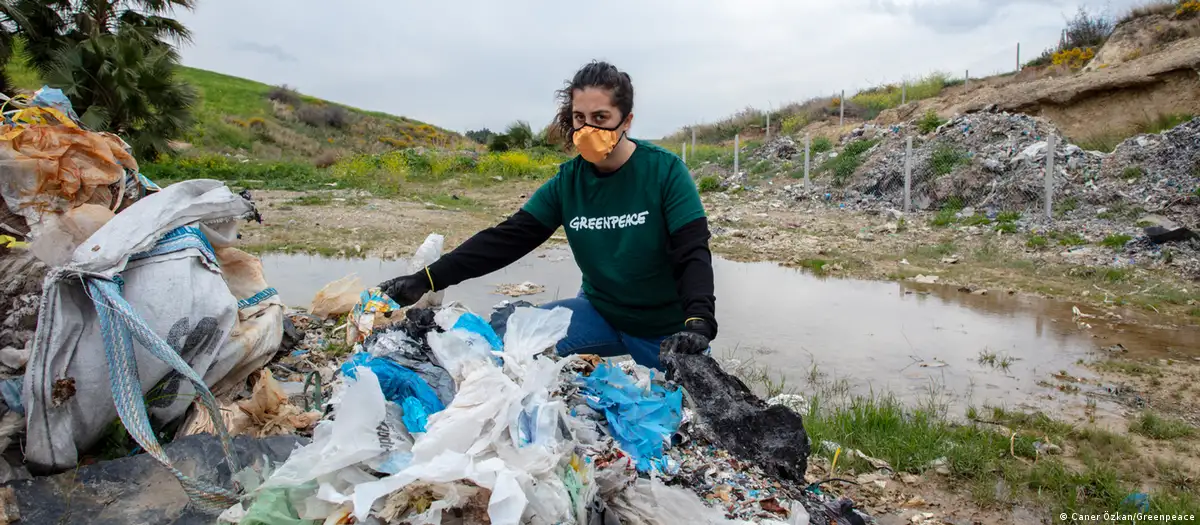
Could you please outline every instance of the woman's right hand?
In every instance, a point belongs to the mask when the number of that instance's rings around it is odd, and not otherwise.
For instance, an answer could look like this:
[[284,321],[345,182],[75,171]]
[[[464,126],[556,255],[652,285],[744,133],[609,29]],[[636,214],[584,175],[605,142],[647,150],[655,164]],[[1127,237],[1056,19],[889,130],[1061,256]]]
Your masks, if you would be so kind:
[[383,282],[379,286],[383,292],[402,307],[410,306],[431,290],[429,278],[425,270],[411,275],[399,277]]

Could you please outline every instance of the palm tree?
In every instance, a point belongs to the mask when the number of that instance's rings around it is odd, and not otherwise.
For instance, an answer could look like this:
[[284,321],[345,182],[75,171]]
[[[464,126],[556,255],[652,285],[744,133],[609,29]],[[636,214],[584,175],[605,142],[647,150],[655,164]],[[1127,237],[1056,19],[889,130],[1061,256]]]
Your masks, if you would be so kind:
[[15,24],[25,38],[31,63],[51,85],[63,90],[86,125],[123,135],[133,146],[137,155],[151,160],[167,149],[167,141],[183,133],[190,124],[190,108],[196,99],[194,90],[173,76],[180,59],[173,45],[189,42],[191,35],[186,27],[169,16],[176,8],[193,9],[194,0],[11,0],[11,4],[24,20]]

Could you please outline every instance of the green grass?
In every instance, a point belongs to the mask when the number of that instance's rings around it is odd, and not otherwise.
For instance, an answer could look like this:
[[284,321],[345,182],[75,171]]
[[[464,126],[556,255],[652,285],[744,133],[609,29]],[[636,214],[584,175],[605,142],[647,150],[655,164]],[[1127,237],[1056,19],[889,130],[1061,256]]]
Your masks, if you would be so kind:
[[1018,221],[1021,217],[1021,213],[1016,211],[1007,211],[997,214],[997,222],[1003,223],[1010,222],[1014,222]]
[[828,261],[821,259],[807,259],[800,261],[799,266],[810,270],[816,273],[823,273],[825,265],[828,265]]
[[957,167],[969,163],[969,158],[965,151],[952,146],[943,144],[936,147],[930,159],[930,165],[932,170],[936,176],[942,176],[950,174]]
[[[181,67],[176,73],[179,77],[197,88],[201,99],[193,111],[197,123],[183,140],[192,144],[194,154],[241,153],[255,159],[273,161],[310,162],[324,155],[380,154],[407,147],[473,147],[471,143],[456,133],[408,118],[354,108],[298,94],[294,97],[296,106],[273,102],[267,97],[278,88],[250,80],[194,68]],[[298,116],[308,108],[329,108],[336,106],[342,108],[347,116],[343,127],[315,126],[304,123]]]
[[721,190],[721,181],[719,177],[713,175],[709,175],[700,178],[697,182],[698,189],[701,193],[705,193],[717,191]]
[[865,161],[867,152],[879,142],[875,139],[853,141],[843,148],[842,152],[836,157],[827,160],[816,170],[820,173],[830,173],[837,185],[844,185]]
[[1143,411],[1135,420],[1130,423],[1130,431],[1157,440],[1170,440],[1193,437],[1197,433],[1196,429],[1183,421],[1172,418],[1166,418],[1149,411]]
[[914,81],[903,83],[907,86],[902,90],[902,84],[889,84],[861,91],[849,98],[849,102],[863,108],[866,113],[863,118],[873,119],[882,111],[900,106],[905,94],[908,102],[930,98],[938,96],[946,85],[948,75],[936,72]]
[[831,139],[823,136],[819,136],[812,139],[810,145],[811,149],[810,156],[814,156],[832,150],[834,145]]
[[332,197],[325,194],[310,194],[287,200],[284,205],[305,206],[324,206],[332,203]]
[[1140,166],[1129,166],[1123,171],[1122,176],[1123,179],[1139,179],[1145,174],[1144,169]]
[[1029,238],[1026,243],[1027,247],[1035,249],[1041,249],[1047,247],[1049,243],[1048,239],[1046,237],[1038,235],[1034,235]]
[[1077,233],[1071,232],[1051,232],[1050,237],[1056,240],[1062,246],[1069,247],[1087,245],[1087,240]]
[[1133,239],[1131,236],[1124,234],[1111,234],[1101,241],[1101,245],[1116,250],[1123,249],[1126,243]]

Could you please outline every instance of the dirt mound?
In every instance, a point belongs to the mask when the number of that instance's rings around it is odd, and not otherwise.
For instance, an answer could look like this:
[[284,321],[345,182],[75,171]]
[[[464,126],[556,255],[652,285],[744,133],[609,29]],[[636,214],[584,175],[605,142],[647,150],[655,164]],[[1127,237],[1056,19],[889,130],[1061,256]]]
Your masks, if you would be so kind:
[[997,86],[987,85],[957,94],[912,103],[883,112],[877,121],[884,125],[896,124],[918,117],[930,109],[945,117],[982,111],[987,108],[1050,118],[1067,136],[1079,138],[1095,136],[1133,129],[1158,115],[1187,113],[1200,115],[1200,77],[1196,73],[1200,68],[1200,38],[1191,38],[1170,44],[1158,52],[1098,70]]
[[1188,38],[1200,36],[1200,18],[1183,19],[1173,15],[1153,14],[1139,17],[1117,26],[1110,37],[1100,49],[1092,61],[1083,70],[1088,72],[1096,71],[1115,66],[1159,51],[1171,43]]

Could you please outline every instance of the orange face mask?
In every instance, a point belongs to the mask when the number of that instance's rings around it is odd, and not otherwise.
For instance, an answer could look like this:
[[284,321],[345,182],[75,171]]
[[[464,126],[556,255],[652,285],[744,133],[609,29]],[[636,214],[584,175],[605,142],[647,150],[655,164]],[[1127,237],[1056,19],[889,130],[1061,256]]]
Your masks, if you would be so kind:
[[612,129],[604,129],[588,125],[574,131],[573,142],[583,158],[591,163],[596,164],[606,159],[615,148],[623,136],[623,132],[618,131],[619,125]]

